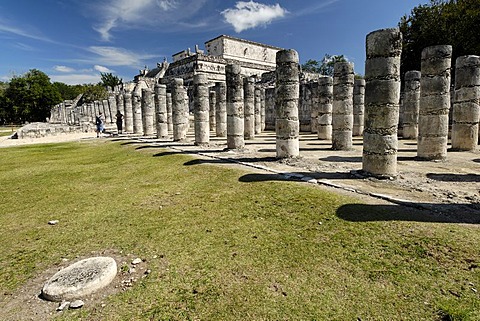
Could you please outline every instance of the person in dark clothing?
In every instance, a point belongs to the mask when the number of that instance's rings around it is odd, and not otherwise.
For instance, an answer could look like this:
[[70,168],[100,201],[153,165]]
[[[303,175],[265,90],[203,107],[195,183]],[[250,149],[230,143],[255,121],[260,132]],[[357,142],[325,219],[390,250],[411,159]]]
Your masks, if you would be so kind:
[[118,134],[120,134],[122,133],[123,125],[123,114],[121,114],[120,110],[117,110],[116,116],[116,124],[118,132]]

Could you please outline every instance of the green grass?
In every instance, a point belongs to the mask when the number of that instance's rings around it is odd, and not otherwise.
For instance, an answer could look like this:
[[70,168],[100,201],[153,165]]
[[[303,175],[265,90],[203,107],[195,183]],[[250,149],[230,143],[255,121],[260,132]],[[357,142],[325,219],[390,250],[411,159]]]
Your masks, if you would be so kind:
[[[90,142],[42,145],[0,149],[0,227],[0,293],[15,291],[30,278],[61,262],[62,258],[84,257],[93,251],[112,249],[144,258],[153,273],[140,280],[130,290],[110,296],[104,307],[88,305],[80,310],[65,311],[57,320],[358,320],[480,320],[480,299],[471,288],[480,287],[479,256],[480,233],[478,226],[401,220],[352,221],[343,219],[345,208],[358,212],[346,213],[352,216],[365,214],[361,206],[343,207],[342,216],[338,215],[339,207],[359,202],[306,184],[280,181],[245,181],[246,171],[210,165],[186,165],[193,158],[183,155],[172,155],[158,149],[135,150],[137,146],[99,140]],[[374,217],[381,217],[385,208],[368,206]],[[412,209],[398,209],[402,217],[415,214]],[[46,223],[54,219],[61,221],[55,227]]]

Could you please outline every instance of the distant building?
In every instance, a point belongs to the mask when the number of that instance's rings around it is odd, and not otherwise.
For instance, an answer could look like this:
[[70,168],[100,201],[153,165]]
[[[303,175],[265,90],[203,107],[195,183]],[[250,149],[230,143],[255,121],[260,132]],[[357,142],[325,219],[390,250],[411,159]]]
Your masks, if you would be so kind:
[[189,86],[193,81],[193,77],[195,73],[201,72],[206,74],[211,84],[220,81],[225,81],[225,68],[227,64],[237,64],[241,66],[243,75],[248,76],[252,76],[256,75],[259,79],[262,74],[274,71],[276,67],[276,54],[281,48],[246,40],[224,35],[222,35],[205,42],[205,50],[200,50],[197,45],[193,52],[189,49],[176,53],[172,55],[173,62],[169,64],[165,61],[152,70],[144,69],[135,78],[134,83],[143,82],[149,86],[153,86],[157,82],[159,78],[164,78],[166,82],[174,78],[183,78],[185,85]]

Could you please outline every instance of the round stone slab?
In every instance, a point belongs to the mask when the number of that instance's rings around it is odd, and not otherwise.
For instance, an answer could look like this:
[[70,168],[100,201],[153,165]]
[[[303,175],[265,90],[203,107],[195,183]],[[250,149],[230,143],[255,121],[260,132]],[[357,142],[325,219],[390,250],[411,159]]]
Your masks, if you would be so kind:
[[42,297],[47,300],[60,302],[60,301],[76,299],[80,297],[88,295],[106,286],[112,282],[116,275],[117,271],[117,266],[115,260],[109,257],[94,257],[79,261],[61,270],[51,277],[45,284],[42,289]]

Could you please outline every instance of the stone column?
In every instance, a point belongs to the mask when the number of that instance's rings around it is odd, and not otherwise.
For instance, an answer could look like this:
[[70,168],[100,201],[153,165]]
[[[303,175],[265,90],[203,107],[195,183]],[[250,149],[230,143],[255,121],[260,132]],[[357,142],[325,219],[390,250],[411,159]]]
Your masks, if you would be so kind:
[[227,117],[227,147],[230,149],[240,149],[244,147],[244,104],[243,83],[241,73],[241,66],[234,64],[230,64],[226,66],[226,97],[227,101],[226,105]]
[[116,123],[116,115],[117,109],[116,98],[114,93],[110,93],[108,96],[108,103],[111,116],[111,121],[112,123]]
[[119,110],[121,114],[125,116],[125,112],[124,101],[123,95],[122,93],[118,93],[116,96],[117,111],[118,110]]
[[311,114],[310,117],[311,118],[310,123],[311,133],[317,134],[318,136],[318,119],[319,109],[318,88],[318,82],[314,81],[316,82],[309,82],[308,86],[310,90],[310,97],[309,102]]
[[167,91],[166,97],[167,115],[168,130],[173,132],[173,128],[172,111],[172,93]]
[[333,82],[333,78],[328,76],[324,76],[319,78],[318,83],[318,98],[319,102],[318,111],[318,124],[317,128],[318,134],[318,138],[321,140],[330,140],[332,137],[332,122]]
[[125,112],[124,103],[123,94],[119,93],[115,95],[117,110],[124,116],[122,122],[122,128],[124,129],[126,128],[125,123]]
[[447,154],[447,146],[449,125],[448,121],[448,117],[450,106],[450,74],[452,51],[452,47],[448,45],[426,47],[422,52],[421,59],[421,88],[420,99],[419,122],[419,128],[417,148],[417,155],[419,159],[428,160],[442,160],[446,158]]
[[142,114],[141,105],[141,96],[138,92],[134,91],[132,94],[132,99],[133,121],[133,133],[136,134],[143,134]]
[[353,119],[353,97],[354,75],[354,70],[353,63],[347,62],[335,62],[334,67],[333,90],[332,123],[332,149],[337,150],[351,150],[353,145],[352,141]]
[[255,91],[254,84],[254,79],[251,77],[246,77],[243,84],[244,86],[244,138],[247,140],[254,139],[255,135],[255,117],[254,119],[255,112],[254,89]]
[[216,93],[214,90],[210,90],[209,93],[209,124],[210,130],[212,130],[216,129]]
[[143,136],[150,136],[154,134],[154,116],[155,110],[154,95],[151,90],[147,88],[142,88],[142,99],[141,106],[142,110],[142,114]]
[[210,129],[209,124],[209,95],[208,82],[207,75],[202,73],[194,75],[193,82],[193,95],[194,103],[193,101],[194,118],[195,145],[205,145],[209,143],[209,133]]
[[216,124],[216,137],[227,137],[227,123],[226,100],[226,84],[222,82],[218,82],[215,84],[216,100],[215,112]]
[[355,79],[354,83],[353,100],[353,127],[352,136],[362,136],[364,128],[364,108],[365,86],[365,79]]
[[265,89],[265,107],[265,111],[264,116],[262,120],[262,127],[263,125],[262,131],[265,131],[265,129],[270,130],[275,130],[275,117],[276,119],[275,112],[275,87],[270,87]]
[[418,120],[419,116],[420,96],[420,87],[421,71],[407,71],[404,76],[405,82],[403,105],[403,132],[402,137],[408,139],[417,139],[418,135]]
[[133,113],[132,98],[132,94],[130,93],[125,93],[123,96],[124,100],[125,116],[124,118],[125,122],[125,129],[124,127],[125,132],[132,133],[133,131]]
[[400,72],[400,57],[402,49],[402,35],[398,28],[391,28],[374,31],[366,36],[366,54],[365,77],[366,81],[365,92],[365,121],[362,166],[363,171],[371,175],[384,178],[397,176],[397,161],[398,141],[397,132],[399,116],[400,89],[401,85]]
[[185,89],[183,85],[183,79],[179,78],[174,78],[172,86],[172,109],[173,131],[173,137],[174,141],[181,141],[186,139],[187,131],[188,129],[187,127],[186,110],[189,110],[185,101]]
[[168,138],[168,131],[167,108],[167,101],[166,84],[156,84],[155,87],[155,101],[156,123],[156,130],[157,138],[161,138],[163,139]]
[[276,119],[275,123],[276,137],[276,158],[282,158],[295,157],[299,156],[299,118],[298,114],[299,94],[299,60],[298,53],[294,50],[290,49],[276,52],[276,81],[275,98]]
[[112,123],[113,121],[111,112],[109,107],[109,103],[107,99],[103,100],[102,100],[101,104],[103,105],[103,108],[105,116],[106,123]]
[[455,87],[455,97],[453,107],[452,144],[452,149],[462,151],[473,151],[477,149],[479,131],[480,103],[480,56],[469,55],[456,58]]
[[261,98],[261,107],[260,111],[261,123],[261,130],[262,132],[265,131],[266,123],[266,92],[265,88],[262,87],[260,96]]
[[260,134],[262,130],[261,129],[261,113],[260,115],[261,109],[261,89],[260,85],[256,85],[254,91],[254,122],[255,134]]

